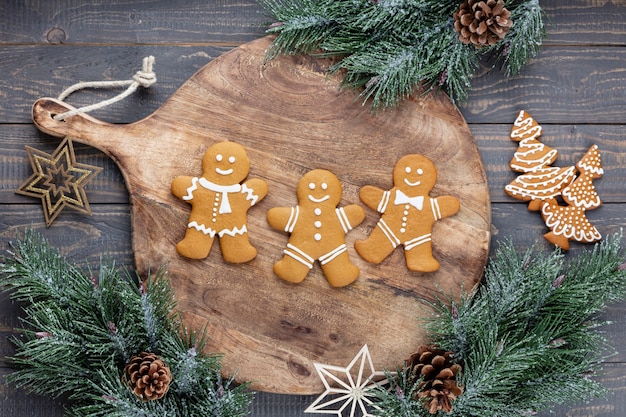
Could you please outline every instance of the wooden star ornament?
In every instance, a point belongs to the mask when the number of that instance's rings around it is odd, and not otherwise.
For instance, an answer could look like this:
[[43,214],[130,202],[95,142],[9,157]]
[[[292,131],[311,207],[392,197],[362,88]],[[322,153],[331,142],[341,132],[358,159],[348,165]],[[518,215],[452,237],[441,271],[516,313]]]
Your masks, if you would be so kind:
[[374,388],[388,384],[385,372],[375,370],[367,345],[364,345],[348,366],[344,367],[314,363],[316,369],[326,389],[303,413],[333,414],[338,417],[342,417],[346,414],[350,417],[374,417],[367,408],[379,409],[370,398],[374,396]]
[[33,197],[41,199],[47,228],[49,227],[63,209],[67,206],[80,212],[92,215],[84,188],[93,178],[101,172],[103,168],[76,162],[72,139],[67,136],[52,154],[49,154],[26,145],[26,150],[34,173],[16,190],[17,194]]

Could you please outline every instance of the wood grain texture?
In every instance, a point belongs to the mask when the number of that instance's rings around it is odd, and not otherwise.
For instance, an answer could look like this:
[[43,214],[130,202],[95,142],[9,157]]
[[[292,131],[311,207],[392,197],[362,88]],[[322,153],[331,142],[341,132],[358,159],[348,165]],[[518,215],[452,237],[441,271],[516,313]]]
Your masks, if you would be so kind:
[[[29,123],[32,104],[40,97],[56,97],[66,88],[79,81],[121,80],[130,78],[141,66],[142,58],[151,54],[156,56],[155,70],[158,82],[148,89],[139,89],[134,99],[122,101],[106,109],[92,113],[95,117],[117,123],[130,123],[147,116],[154,111],[196,71],[212,59],[231,49],[230,47],[166,46],[157,48],[153,46],[57,46],[53,48],[40,46],[0,46],[0,59],[3,63],[5,77],[0,77],[0,102],[0,114],[6,123]],[[626,49],[611,47],[544,47],[519,76],[505,79],[497,69],[476,77],[468,101],[463,106],[463,114],[468,124],[497,123],[509,124],[522,107],[536,115],[542,124],[606,124],[619,120],[626,111],[626,85],[622,82],[626,74],[623,64],[626,60]],[[77,92],[66,101],[78,106],[108,99],[120,91],[107,89],[101,91]]]
[[98,2],[46,0],[24,1],[20,0],[6,0],[0,3],[0,43],[19,44],[117,44],[207,43],[238,44],[252,40],[263,34],[263,24],[269,20],[255,1],[245,0],[190,1],[148,0],[133,1],[117,0]]
[[468,123],[479,123],[487,121],[491,123],[509,123],[512,114],[517,114],[518,109],[526,109],[543,124],[558,123],[613,123],[621,118],[626,111],[626,85],[622,82],[626,75],[626,52],[623,48],[577,47],[544,47],[536,58],[531,60],[520,75],[506,79],[495,70],[474,79],[467,103],[464,106],[464,114]]
[[[144,0],[136,1],[114,0],[102,2],[32,0],[27,2],[20,0],[5,0],[0,5],[0,44],[107,44],[179,44],[202,43],[239,45],[262,36],[265,26],[270,20],[256,2],[249,0],[179,1],[174,3],[167,0]],[[626,13],[626,5],[621,1],[549,0],[540,2],[548,24],[545,45],[622,45],[626,31],[622,18]]]
[[[414,318],[421,305],[417,298],[431,298],[438,287],[454,292],[471,287],[480,279],[488,251],[490,215],[486,179],[475,143],[462,117],[444,96],[427,96],[408,101],[394,111],[377,117],[356,102],[354,94],[338,90],[338,78],[327,78],[324,63],[312,58],[288,57],[264,64],[264,52],[271,40],[266,38],[243,45],[211,62],[184,84],[159,110],[143,120],[129,125],[108,125],[85,115],[58,122],[49,117],[64,110],[58,101],[43,99],[34,105],[34,121],[42,131],[57,136],[69,135],[100,149],[118,163],[129,189],[133,216],[133,246],[137,267],[144,272],[166,260],[180,307],[192,327],[201,328],[208,319],[212,337],[208,349],[224,353],[225,373],[237,372],[241,381],[251,380],[256,389],[289,393],[317,393],[324,390],[313,368],[313,362],[348,362],[363,344],[370,344],[377,367],[392,367],[410,355],[421,332]],[[369,264],[353,254],[353,261],[361,270],[361,280],[341,290],[329,287],[317,266],[300,285],[286,284],[273,275],[272,264],[281,257],[287,236],[268,227],[264,213],[271,207],[296,205],[295,192],[298,179],[311,169],[328,169],[341,179],[344,191],[342,205],[358,203],[358,190],[367,183],[390,189],[392,168],[401,156],[418,152],[437,162],[438,178],[431,195],[455,195],[461,202],[461,212],[436,224],[433,231],[434,254],[442,266],[435,274],[409,273],[399,250],[379,266]],[[252,165],[251,176],[265,179],[270,187],[270,194],[247,215],[250,238],[260,253],[254,261],[244,265],[225,264],[215,247],[208,259],[198,262],[177,255],[174,244],[182,239],[190,209],[172,195],[168,186],[176,175],[201,175],[200,158],[209,145],[224,140],[231,140],[246,146]],[[347,237],[350,248],[355,239],[364,239],[379,218],[370,210],[367,221]]]

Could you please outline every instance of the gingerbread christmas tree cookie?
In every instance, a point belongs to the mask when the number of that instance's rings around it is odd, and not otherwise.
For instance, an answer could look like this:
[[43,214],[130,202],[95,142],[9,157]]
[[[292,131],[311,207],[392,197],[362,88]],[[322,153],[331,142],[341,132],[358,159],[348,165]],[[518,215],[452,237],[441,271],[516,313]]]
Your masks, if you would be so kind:
[[273,270],[281,279],[294,283],[299,283],[305,278],[315,261],[319,261],[325,276],[330,285],[334,287],[346,286],[356,280],[360,273],[359,268],[350,261],[344,235],[362,222],[365,216],[363,208],[357,205],[350,205],[338,208],[343,192],[340,181],[331,171],[317,169],[308,172],[300,180],[297,187],[298,206],[292,207],[276,207],[269,210],[267,214],[268,223],[274,228],[290,233],[290,237],[282,259],[274,265]]
[[544,235],[547,240],[565,250],[569,250],[569,240],[588,243],[598,242],[602,236],[585,215],[586,210],[594,209],[600,207],[602,203],[593,184],[593,180],[602,176],[603,172],[600,153],[597,145],[593,145],[576,165],[580,175],[570,185],[563,189],[562,199],[568,206],[560,206],[556,199],[551,199],[542,206],[541,213],[546,225],[552,230]]
[[367,261],[376,264],[380,263],[400,245],[404,247],[406,263],[409,270],[420,272],[433,272],[439,269],[439,262],[432,256],[432,227],[436,221],[451,216],[459,211],[460,204],[457,198],[452,196],[441,196],[434,199],[428,195],[436,183],[437,172],[434,164],[424,156],[416,154],[404,155],[397,163],[393,171],[393,188],[385,190],[369,185],[361,188],[360,197],[364,204],[383,215],[367,239],[355,242],[355,248],[361,257]]
[[560,195],[562,189],[572,182],[575,177],[575,167],[554,167],[550,166],[557,158],[558,152],[542,143],[538,139],[542,132],[541,126],[526,112],[522,109],[516,119],[512,128],[510,136],[512,140],[519,142],[518,148],[510,163],[510,167],[514,171],[523,173],[505,187],[505,191],[510,197],[529,202],[528,210],[539,210],[544,202]]
[[184,239],[176,245],[177,251],[183,256],[193,259],[202,259],[209,255],[215,236],[219,238],[223,258],[228,262],[241,263],[249,261],[256,257],[257,251],[249,242],[247,226],[247,211],[264,197],[268,190],[266,182],[260,179],[251,179],[243,183],[250,170],[250,162],[244,147],[234,142],[224,141],[211,146],[205,153],[202,160],[202,177],[178,176],[171,182],[172,193],[192,206]]
[[[556,160],[558,152],[554,149],[550,148],[538,141],[542,129],[528,113],[522,110],[518,115],[512,128],[510,138],[520,143],[510,163],[511,170],[523,173],[505,187],[505,192],[512,197],[527,202],[529,210],[540,210],[546,225],[552,230],[544,235],[547,240],[564,250],[569,250],[569,240],[591,243],[601,239],[601,235],[586,217],[585,211],[599,207],[601,202],[593,184],[593,180],[602,176],[603,172],[600,154],[597,146],[593,145],[579,162],[575,166],[561,167],[548,166]],[[565,207],[559,203],[564,201]]]

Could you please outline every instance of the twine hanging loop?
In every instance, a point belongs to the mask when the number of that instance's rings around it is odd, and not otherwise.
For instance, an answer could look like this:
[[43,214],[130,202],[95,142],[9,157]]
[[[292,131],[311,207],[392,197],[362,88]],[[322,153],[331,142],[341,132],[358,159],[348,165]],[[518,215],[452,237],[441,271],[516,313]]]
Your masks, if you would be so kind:
[[131,80],[111,81],[102,81],[80,82],[71,86],[66,89],[58,96],[58,100],[62,101],[74,92],[87,88],[104,88],[127,87],[125,91],[110,99],[97,103],[79,108],[53,116],[53,119],[61,121],[73,116],[109,106],[117,102],[122,100],[136,91],[139,86],[148,88],[157,81],[156,76],[153,70],[153,66],[155,59],[153,55],[143,58],[142,69],[134,74]]

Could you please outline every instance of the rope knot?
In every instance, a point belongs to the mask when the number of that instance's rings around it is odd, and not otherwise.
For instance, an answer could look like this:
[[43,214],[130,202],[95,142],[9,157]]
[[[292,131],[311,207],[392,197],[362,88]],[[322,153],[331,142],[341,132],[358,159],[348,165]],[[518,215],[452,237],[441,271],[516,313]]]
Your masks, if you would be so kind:
[[155,60],[154,56],[147,56],[143,60],[142,70],[138,71],[133,77],[133,80],[143,87],[148,88],[156,82],[156,76],[152,68]]
[[64,120],[75,115],[88,112],[108,106],[121,100],[135,92],[139,84],[143,87],[147,88],[154,84],[157,80],[152,68],[155,60],[154,56],[148,56],[143,59],[142,69],[135,74],[131,80],[113,81],[80,82],[71,86],[65,90],[59,95],[58,100],[62,101],[68,96],[74,92],[86,88],[127,87],[125,91],[110,99],[87,106],[65,112],[61,114],[57,114],[53,116],[53,120]]

